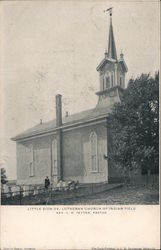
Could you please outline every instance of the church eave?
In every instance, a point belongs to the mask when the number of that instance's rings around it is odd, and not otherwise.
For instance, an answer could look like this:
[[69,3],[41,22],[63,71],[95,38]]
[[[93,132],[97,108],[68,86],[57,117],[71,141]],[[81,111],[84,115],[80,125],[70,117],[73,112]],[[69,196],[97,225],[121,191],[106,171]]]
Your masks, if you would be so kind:
[[110,93],[110,92],[116,90],[114,89],[118,89],[123,92],[125,90],[123,89],[118,85],[116,86],[115,86],[109,89],[107,89],[100,91],[96,92],[95,94],[99,96],[103,94]]
[[116,63],[117,61],[117,60],[110,58],[104,58],[101,62],[97,67],[96,69],[97,71],[101,70],[101,69],[105,64],[105,63],[109,61],[109,62]]
[[13,141],[23,141],[31,139],[34,137],[34,138],[38,138],[40,137],[49,135],[55,133],[61,129],[61,130],[65,130],[69,128],[75,128],[81,125],[82,125],[86,126],[84,125],[88,123],[93,123],[99,120],[101,120],[108,117],[108,113],[101,116],[98,116],[98,117],[85,120],[72,123],[68,124],[62,124],[62,126],[53,128],[54,129],[49,129],[45,131],[43,131],[36,133],[37,132],[33,133],[24,135],[23,136],[19,135],[10,139]]

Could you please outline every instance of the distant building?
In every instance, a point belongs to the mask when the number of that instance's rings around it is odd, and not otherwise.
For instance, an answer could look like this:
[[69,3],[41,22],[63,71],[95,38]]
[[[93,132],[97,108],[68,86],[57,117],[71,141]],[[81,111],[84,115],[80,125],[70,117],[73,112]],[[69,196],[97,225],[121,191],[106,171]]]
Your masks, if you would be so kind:
[[54,186],[61,180],[69,181],[70,180],[78,181],[81,183],[91,183],[108,182],[110,178],[119,176],[119,173],[113,171],[104,156],[108,154],[108,137],[107,120],[113,104],[120,101],[120,97],[125,87],[125,76],[127,71],[127,67],[122,53],[120,54],[120,58],[118,60],[117,56],[112,23],[112,16],[110,16],[109,38],[108,45],[108,50],[105,54],[103,59],[100,63],[97,68],[100,77],[99,86],[99,90],[96,94],[98,97],[98,104],[92,109],[88,110],[72,115],[67,115],[62,118],[62,95],[56,95],[56,119],[45,123],[41,122],[37,125],[11,139],[17,142],[17,184],[22,185],[43,184],[46,176],[50,176],[49,177]]

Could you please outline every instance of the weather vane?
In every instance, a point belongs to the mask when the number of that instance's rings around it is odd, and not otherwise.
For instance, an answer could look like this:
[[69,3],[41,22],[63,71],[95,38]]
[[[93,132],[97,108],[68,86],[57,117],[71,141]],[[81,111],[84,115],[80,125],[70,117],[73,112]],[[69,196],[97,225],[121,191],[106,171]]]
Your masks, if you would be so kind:
[[109,12],[111,17],[112,15],[112,11],[113,7],[111,7],[103,11],[105,12]]

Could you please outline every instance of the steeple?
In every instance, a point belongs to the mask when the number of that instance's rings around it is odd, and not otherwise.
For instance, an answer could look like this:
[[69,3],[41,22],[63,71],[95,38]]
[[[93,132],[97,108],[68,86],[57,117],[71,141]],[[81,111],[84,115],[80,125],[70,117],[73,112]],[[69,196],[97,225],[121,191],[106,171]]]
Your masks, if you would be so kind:
[[117,59],[117,55],[114,37],[113,31],[112,20],[112,7],[104,11],[105,12],[109,12],[110,16],[109,35],[108,47],[108,51],[105,51],[105,55],[103,59],[100,63],[97,68],[97,70],[99,73],[100,84],[99,91],[95,93],[99,96],[97,107],[97,108],[108,107],[119,101],[125,87],[125,78],[127,70],[128,70],[125,62],[123,53],[121,51],[120,57],[121,58]]
[[117,55],[115,43],[113,31],[112,20],[112,11],[111,9],[110,16],[110,25],[109,34],[108,49],[108,56],[110,59],[114,59],[117,60]]

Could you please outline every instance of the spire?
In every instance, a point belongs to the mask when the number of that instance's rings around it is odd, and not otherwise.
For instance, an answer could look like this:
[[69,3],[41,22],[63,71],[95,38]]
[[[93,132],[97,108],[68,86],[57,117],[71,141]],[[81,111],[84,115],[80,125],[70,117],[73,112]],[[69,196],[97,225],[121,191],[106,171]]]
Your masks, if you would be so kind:
[[113,33],[112,20],[110,20],[110,25],[109,36],[108,51],[108,57],[114,59],[118,60],[117,59],[117,56],[115,42]]
[[108,56],[109,58],[117,60],[117,55],[115,43],[113,31],[112,20],[112,8],[110,8],[105,11],[109,11],[110,15],[110,24],[109,35],[108,50]]

